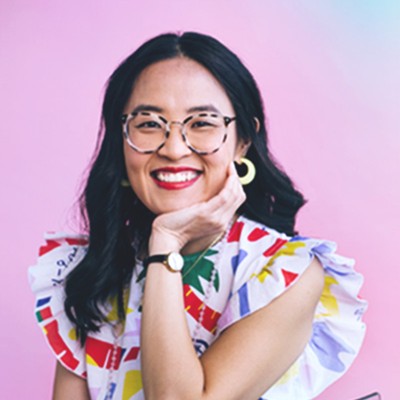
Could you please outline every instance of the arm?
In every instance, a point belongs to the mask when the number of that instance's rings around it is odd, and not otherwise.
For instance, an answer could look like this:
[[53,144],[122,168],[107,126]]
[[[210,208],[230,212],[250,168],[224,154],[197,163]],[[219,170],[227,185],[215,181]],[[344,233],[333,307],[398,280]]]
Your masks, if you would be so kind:
[[53,391],[53,400],[90,400],[90,396],[87,388],[86,381],[64,367],[57,361],[56,370]]
[[[155,289],[152,298],[147,297],[143,312],[147,314],[142,323],[143,351],[143,380],[146,399],[164,399],[225,400],[256,399],[270,387],[289,367],[301,353],[311,334],[311,328],[314,312],[323,287],[323,273],[318,261],[314,259],[306,272],[289,290],[267,306],[229,327],[213,344],[199,360],[194,352],[183,311],[173,312],[177,310],[183,310],[182,297],[178,280],[162,266],[152,266],[152,271],[157,277],[145,289]],[[167,313],[158,310],[172,310]]]
[[[183,399],[188,400],[192,398],[198,400],[204,386],[204,380],[202,366],[194,350],[187,323],[184,308],[182,281],[181,275],[169,272],[163,265],[154,263],[147,270],[143,301],[141,332],[141,343],[142,379],[146,399]],[[149,244],[149,255],[168,253],[172,251],[179,251],[190,242],[197,238],[215,236],[224,230],[236,210],[246,197],[236,177],[232,173],[235,167],[231,166],[231,174],[224,188],[219,195],[207,202],[190,207],[183,210],[158,216],[154,222]]]
[[311,335],[312,323],[315,310],[323,289],[324,282],[323,269],[315,258],[301,278],[281,296],[277,298],[269,305],[252,314],[228,328],[203,356],[201,361],[204,368],[206,385],[204,394],[202,398],[209,400],[214,399],[257,399],[279,379],[301,354]]
[[[145,394],[147,400],[159,399],[210,400],[256,399],[263,393],[285,372],[301,353],[310,336],[314,312],[323,287],[323,271],[315,259],[303,276],[286,292],[267,306],[229,327],[204,354],[202,358],[198,359],[193,348],[184,311],[181,276],[170,272],[159,264],[152,264],[147,273],[143,302],[143,310],[141,340],[142,358],[142,375]],[[167,213],[156,219],[149,245],[150,254],[165,253],[171,251],[179,251],[196,232],[207,232],[215,226],[219,229],[224,226],[238,206],[232,199],[243,199],[233,177],[229,177],[223,191],[210,201],[193,209],[175,212],[169,220]],[[179,227],[179,219],[184,214],[187,219],[181,224],[184,228]],[[168,232],[167,226],[172,227]]]

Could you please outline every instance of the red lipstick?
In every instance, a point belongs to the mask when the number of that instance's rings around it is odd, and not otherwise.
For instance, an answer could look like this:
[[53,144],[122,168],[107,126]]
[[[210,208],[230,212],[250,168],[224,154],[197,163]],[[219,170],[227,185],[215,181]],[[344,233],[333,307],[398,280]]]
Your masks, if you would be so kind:
[[199,178],[202,172],[199,170],[192,167],[184,166],[168,166],[151,171],[151,176],[153,180],[157,186],[163,189],[170,190],[178,190],[186,188],[194,184]]

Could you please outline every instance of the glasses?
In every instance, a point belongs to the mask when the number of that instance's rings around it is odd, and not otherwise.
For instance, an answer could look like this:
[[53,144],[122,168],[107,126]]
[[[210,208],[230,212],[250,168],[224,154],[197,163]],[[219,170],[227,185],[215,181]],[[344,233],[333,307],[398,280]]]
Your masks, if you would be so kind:
[[127,114],[122,116],[123,130],[124,135],[130,147],[139,153],[148,154],[154,153],[164,146],[170,134],[172,124],[181,125],[181,131],[182,139],[190,150],[200,155],[206,155],[214,153],[218,151],[226,140],[227,136],[227,126],[237,118],[224,116],[217,113],[209,112],[204,112],[194,115],[188,116],[183,122],[175,121],[168,121],[160,115],[151,112],[143,111]]

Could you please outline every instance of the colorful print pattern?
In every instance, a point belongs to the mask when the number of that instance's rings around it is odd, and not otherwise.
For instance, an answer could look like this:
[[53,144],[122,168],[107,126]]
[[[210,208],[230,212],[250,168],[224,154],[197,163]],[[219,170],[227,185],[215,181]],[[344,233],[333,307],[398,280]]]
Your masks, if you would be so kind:
[[[198,353],[202,354],[224,329],[246,316],[265,306],[295,283],[309,265],[313,257],[318,257],[325,270],[325,286],[315,314],[312,336],[303,353],[275,385],[260,398],[269,400],[312,399],[346,372],[359,351],[365,332],[365,326],[361,318],[366,309],[366,302],[357,296],[362,283],[362,276],[353,270],[354,261],[335,254],[336,244],[324,240],[301,237],[290,237],[240,216],[229,232],[222,254],[221,243],[214,246],[194,268],[190,268],[197,255],[186,256],[183,272],[184,302],[189,329],[193,333],[203,305],[204,294],[210,279],[215,260],[219,260],[218,271],[195,346]],[[35,311],[37,320],[44,333],[51,350],[65,367],[86,379],[92,399],[104,399],[106,395],[113,342],[113,336],[109,326],[105,324],[98,333],[89,335],[85,348],[81,348],[75,336],[75,332],[63,309],[64,292],[63,283],[66,276],[83,258],[87,249],[87,238],[80,235],[46,234],[46,244],[40,250],[38,263],[29,270],[32,289],[37,295]],[[114,375],[112,386],[115,399],[132,400],[144,400],[140,367],[140,340],[141,300],[145,276],[142,265],[139,261],[132,277],[127,307],[125,329],[117,358],[118,373]],[[111,301],[107,310],[108,318],[112,320],[116,318],[115,301]]]

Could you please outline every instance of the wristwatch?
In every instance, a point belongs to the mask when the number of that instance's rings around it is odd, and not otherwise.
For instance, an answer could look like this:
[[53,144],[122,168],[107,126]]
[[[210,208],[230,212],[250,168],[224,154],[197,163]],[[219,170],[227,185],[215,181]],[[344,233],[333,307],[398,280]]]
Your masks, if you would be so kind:
[[152,263],[156,263],[156,262],[164,264],[169,271],[174,272],[180,272],[182,269],[184,265],[184,260],[181,254],[174,252],[168,253],[170,254],[155,255],[148,257],[144,260],[144,266],[146,269],[148,265]]

